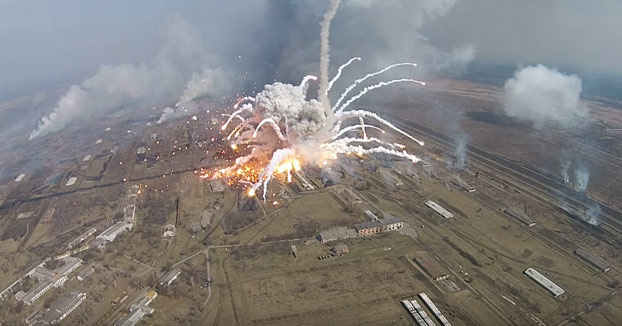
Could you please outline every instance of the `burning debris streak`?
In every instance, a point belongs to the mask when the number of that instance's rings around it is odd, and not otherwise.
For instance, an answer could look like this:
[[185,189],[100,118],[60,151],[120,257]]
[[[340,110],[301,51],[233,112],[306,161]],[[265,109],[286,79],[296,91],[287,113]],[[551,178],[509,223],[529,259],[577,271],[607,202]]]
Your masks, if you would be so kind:
[[385,72],[393,68],[401,66],[410,66],[417,67],[417,63],[396,63],[398,64],[393,64],[373,73],[368,74],[365,76],[354,81],[355,82],[345,89],[345,90],[340,96],[333,108],[333,111],[342,102],[351,91],[359,85],[367,80],[367,79],[372,78]]
[[326,91],[326,95],[332,88],[333,84],[340,78],[343,70],[355,61],[359,61],[362,59],[359,57],[353,57],[348,61],[344,64],[339,67],[337,73],[329,83],[328,87]]
[[374,85],[365,87],[360,93],[355,96],[351,98],[338,109],[337,112],[341,112],[345,109],[352,103],[360,98],[370,91],[376,89],[396,83],[405,82],[410,82],[419,84],[425,87],[425,82],[417,80],[411,79],[398,79],[385,82],[381,82]]
[[[332,0],[321,26],[321,51],[318,99],[307,99],[306,91],[310,82],[319,79],[314,76],[305,76],[298,86],[277,82],[265,85],[264,89],[254,97],[246,97],[239,99],[233,107],[233,111],[221,128],[225,132],[235,118],[240,121],[227,136],[235,151],[241,153],[250,153],[237,158],[234,165],[218,171],[211,178],[225,178],[248,186],[247,195],[251,197],[256,196],[258,190],[263,187],[263,199],[266,200],[268,183],[277,175],[284,176],[288,182],[292,180],[292,172],[300,171],[303,164],[325,166],[337,159],[339,155],[347,155],[354,153],[361,156],[366,155],[383,154],[407,159],[415,163],[419,162],[420,158],[406,151],[405,146],[389,143],[368,134],[369,129],[379,130],[381,134],[385,133],[384,126],[414,141],[423,146],[425,144],[373,112],[362,110],[345,111],[352,103],[372,90],[396,83],[404,82],[425,85],[422,81],[409,78],[397,79],[366,86],[361,92],[347,100],[343,105],[339,106],[351,91],[366,80],[398,66],[417,66],[413,63],[397,63],[358,79],[343,92],[335,106],[331,107],[328,96],[335,82],[341,77],[342,71],[352,63],[362,58],[354,57],[339,67],[335,76],[329,82],[328,75],[329,53],[329,31],[330,23],[338,8],[339,0]],[[361,129],[362,133],[355,137],[343,136],[348,132]],[[365,122],[365,118],[377,121],[381,126],[373,125]],[[358,120],[359,124],[350,124],[353,119]],[[267,124],[271,129],[261,128]]]

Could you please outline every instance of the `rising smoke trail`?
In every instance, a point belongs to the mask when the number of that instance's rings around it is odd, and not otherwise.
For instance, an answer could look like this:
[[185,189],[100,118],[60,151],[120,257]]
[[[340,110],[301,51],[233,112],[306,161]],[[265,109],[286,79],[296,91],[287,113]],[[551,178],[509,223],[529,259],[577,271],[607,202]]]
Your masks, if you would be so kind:
[[330,58],[329,38],[330,34],[330,24],[336,13],[341,0],[331,0],[329,8],[321,24],[320,34],[321,42],[320,65],[320,75],[319,90],[318,94],[319,100],[326,108],[330,107],[329,99],[327,92],[329,83],[328,70]]

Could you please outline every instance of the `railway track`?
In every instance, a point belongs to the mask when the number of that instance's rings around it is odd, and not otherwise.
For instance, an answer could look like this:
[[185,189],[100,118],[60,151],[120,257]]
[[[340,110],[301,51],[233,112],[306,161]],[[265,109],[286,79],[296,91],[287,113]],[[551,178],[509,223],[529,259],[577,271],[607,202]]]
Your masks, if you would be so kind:
[[[562,200],[580,212],[585,211],[598,205],[601,210],[600,218],[601,224],[598,229],[612,237],[613,245],[619,245],[622,238],[622,212],[612,207],[587,196],[583,193],[569,188],[559,180],[550,174],[486,151],[471,145],[467,145],[467,151],[471,160],[491,168],[523,183],[549,196],[554,201]],[[394,115],[383,113],[392,119],[396,125],[408,132],[423,135],[440,144],[450,148],[454,145],[454,139],[438,132],[409,121],[405,121]]]

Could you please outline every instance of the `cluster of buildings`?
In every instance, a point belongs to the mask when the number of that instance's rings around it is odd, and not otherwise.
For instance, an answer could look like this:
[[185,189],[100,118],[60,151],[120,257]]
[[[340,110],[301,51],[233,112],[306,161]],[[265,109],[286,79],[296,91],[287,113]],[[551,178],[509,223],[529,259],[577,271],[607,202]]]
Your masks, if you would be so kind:
[[[431,326],[436,325],[416,299],[414,300],[402,300],[401,302],[404,307],[419,326]],[[425,293],[419,293],[418,296],[430,310],[434,315],[441,325],[446,326],[451,326],[451,324],[448,320],[442,313]]]
[[127,200],[128,204],[123,209],[124,216],[123,220],[115,223],[96,237],[94,245],[100,249],[105,248],[106,244],[115,240],[117,236],[123,233],[128,232],[133,228],[134,224],[137,198],[140,190],[139,185],[133,185],[128,192]]
[[43,262],[24,275],[24,278],[36,279],[37,283],[26,292],[21,290],[14,295],[16,299],[23,302],[28,305],[32,304],[45,293],[53,287],[61,287],[66,282],[68,278],[67,276],[81,265],[82,261],[80,258],[68,256],[62,259],[62,265],[52,270],[46,268],[45,264],[50,260],[48,259]]
[[389,217],[384,219],[378,219],[362,223],[358,223],[354,225],[356,232],[358,236],[364,236],[376,234],[385,232],[398,230],[403,228],[403,222],[401,219],[394,217]]
[[380,218],[370,210],[367,210],[363,212],[370,220],[370,221],[354,224],[354,228],[338,227],[323,231],[317,237],[319,241],[323,243],[348,239],[360,236],[366,236],[403,229],[405,223],[400,219],[396,217],[390,216],[383,219]]
[[156,310],[148,305],[157,297],[157,292],[153,290],[148,290],[145,294],[138,298],[135,302],[130,305],[129,311],[129,315],[119,318],[114,324],[114,326],[134,326],[146,315],[152,314]]

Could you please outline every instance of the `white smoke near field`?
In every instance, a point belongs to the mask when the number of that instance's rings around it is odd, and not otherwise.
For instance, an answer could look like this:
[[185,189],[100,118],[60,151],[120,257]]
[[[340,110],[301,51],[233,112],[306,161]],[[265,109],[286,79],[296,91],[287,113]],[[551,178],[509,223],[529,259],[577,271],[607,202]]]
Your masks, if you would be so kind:
[[600,220],[600,216],[602,211],[600,206],[598,203],[594,203],[593,205],[589,207],[586,211],[586,222],[594,226],[600,226],[601,222]]
[[178,106],[189,102],[207,94],[222,94],[229,90],[229,85],[226,81],[227,79],[223,70],[218,68],[214,69],[205,68],[201,73],[194,72],[186,88],[181,95],[178,102]]
[[562,158],[560,158],[561,172],[560,172],[562,177],[564,181],[564,183],[568,184],[570,181],[570,179],[569,170],[572,163],[570,160]]
[[465,169],[466,167],[466,152],[467,146],[466,139],[462,138],[455,140],[455,158],[456,156],[455,168],[461,171]]
[[104,114],[110,110],[126,104],[146,104],[170,98],[180,91],[193,69],[206,59],[201,50],[201,41],[196,30],[188,23],[180,17],[175,17],[166,26],[164,30],[164,41],[163,46],[151,62],[138,64],[102,65],[93,76],[86,79],[79,85],[73,85],[66,94],[62,97],[49,115],[42,118],[36,129],[30,133],[30,139],[45,135],[51,132],[59,131],[74,121],[87,120]]
[[159,124],[169,120],[184,117],[190,112],[196,112],[198,106],[192,101],[208,94],[213,95],[225,94],[230,90],[231,86],[228,80],[227,74],[220,68],[215,69],[205,68],[199,73],[194,72],[192,75],[174,108],[166,107],[163,111],[157,122]]
[[580,192],[585,192],[589,183],[590,175],[589,170],[583,165],[579,165],[575,170],[575,179],[574,181],[576,190]]
[[516,72],[514,77],[506,81],[504,88],[504,106],[506,113],[510,116],[525,120],[532,121],[536,127],[541,127],[546,123],[551,122],[570,127],[583,123],[588,111],[587,107],[581,103],[580,96],[582,89],[581,79],[575,75],[565,75],[557,70],[549,68],[543,65],[524,67]]

